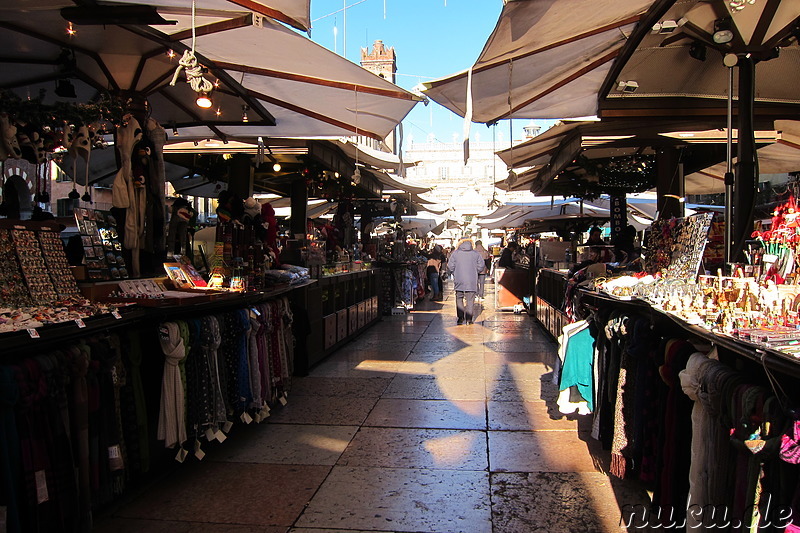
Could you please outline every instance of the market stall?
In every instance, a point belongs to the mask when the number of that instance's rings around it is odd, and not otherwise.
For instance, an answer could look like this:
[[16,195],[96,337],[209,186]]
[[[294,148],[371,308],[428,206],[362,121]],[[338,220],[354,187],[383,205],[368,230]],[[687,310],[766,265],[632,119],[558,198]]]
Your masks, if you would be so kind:
[[[3,176],[1,240],[3,289],[0,293],[0,370],[3,428],[0,444],[0,506],[4,531],[90,531],[93,513],[122,497],[128,489],[179,463],[203,458],[208,447],[222,445],[235,425],[262,422],[274,406],[286,403],[293,375],[306,373],[313,364],[378,319],[379,277],[354,255],[353,199],[381,200],[382,187],[397,185],[390,177],[380,182],[361,161],[381,159],[358,149],[351,160],[334,141],[310,141],[301,137],[366,136],[377,140],[387,136],[420,98],[322,48],[280,23],[308,29],[308,2],[273,1],[241,3],[215,0],[201,7],[184,0],[142,6],[123,1],[92,7],[57,1],[37,8],[35,17],[19,6],[1,7],[6,69],[0,75],[0,157],[6,171],[15,160],[24,159],[31,170]],[[323,250],[321,263],[308,260],[316,253],[307,228],[308,197],[335,200],[342,246],[334,263]],[[48,187],[57,159],[72,188],[69,194],[71,244],[69,259],[58,235],[60,225],[19,221],[21,215],[57,205]],[[198,196],[214,197],[215,225],[204,258],[195,256],[192,241]],[[289,199],[293,214],[287,228],[280,228],[271,205],[253,198],[254,193],[276,193]],[[167,197],[167,181],[176,193],[194,197]],[[190,142],[178,149],[164,148],[178,140]],[[111,185],[111,190],[93,189],[94,184]]]

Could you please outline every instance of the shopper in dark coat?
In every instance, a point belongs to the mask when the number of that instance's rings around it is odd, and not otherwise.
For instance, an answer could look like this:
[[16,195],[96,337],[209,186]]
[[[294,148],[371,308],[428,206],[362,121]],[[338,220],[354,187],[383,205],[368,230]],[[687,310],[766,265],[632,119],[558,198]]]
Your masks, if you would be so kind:
[[514,268],[514,255],[518,247],[517,243],[511,240],[502,251],[500,257],[498,261],[497,266],[501,268]]
[[485,269],[485,264],[479,253],[473,249],[473,245],[471,239],[463,239],[459,244],[456,250],[451,253],[447,265],[448,270],[452,273],[456,298],[456,306],[458,319],[457,324],[473,324],[473,308],[478,285],[478,274]]

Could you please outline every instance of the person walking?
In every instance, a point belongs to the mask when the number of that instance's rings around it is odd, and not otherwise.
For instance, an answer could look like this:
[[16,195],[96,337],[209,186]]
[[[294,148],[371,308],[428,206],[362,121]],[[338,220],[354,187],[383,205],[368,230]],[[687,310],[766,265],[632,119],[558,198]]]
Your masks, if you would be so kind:
[[475,244],[475,249],[480,255],[484,263],[484,269],[479,273],[478,278],[477,297],[479,301],[483,301],[484,297],[486,276],[489,269],[489,264],[490,254],[482,244],[482,240],[477,240]]
[[442,265],[443,254],[441,253],[441,249],[437,245],[431,253],[427,262],[426,271],[431,291],[430,301],[440,301],[442,298],[440,279],[440,273]]
[[475,297],[478,286],[478,274],[485,268],[485,264],[479,253],[474,250],[471,239],[462,239],[459,243],[457,248],[451,254],[448,260],[447,267],[452,274],[456,297],[457,325],[465,323],[473,324],[473,310]]

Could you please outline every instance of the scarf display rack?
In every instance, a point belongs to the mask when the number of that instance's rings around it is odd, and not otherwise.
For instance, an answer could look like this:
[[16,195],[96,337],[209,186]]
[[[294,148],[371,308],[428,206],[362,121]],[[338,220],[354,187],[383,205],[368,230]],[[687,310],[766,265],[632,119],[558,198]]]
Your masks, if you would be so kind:
[[294,307],[308,305],[306,286],[294,286],[256,294],[247,294],[236,300],[218,301],[183,307],[123,310],[118,318],[107,315],[87,319],[82,327],[72,322],[40,327],[35,338],[23,331],[3,334],[4,351],[0,357],[0,506],[5,510],[5,532],[16,533],[31,531],[70,532],[91,530],[93,513],[111,504],[134,486],[140,485],[177,461],[202,460],[205,447],[222,445],[233,425],[263,421],[273,406],[286,403],[291,383],[296,345]]
[[586,319],[565,326],[560,341],[560,362],[552,376],[559,389],[558,406],[561,412],[592,418],[592,436],[611,452],[610,474],[639,481],[652,493],[651,505],[631,510],[625,518],[631,528],[657,527],[696,531],[796,531],[790,521],[800,510],[800,456],[797,452],[800,396],[800,363],[787,355],[733,338],[716,335],[638,301],[628,301],[589,291],[580,291],[580,305]]

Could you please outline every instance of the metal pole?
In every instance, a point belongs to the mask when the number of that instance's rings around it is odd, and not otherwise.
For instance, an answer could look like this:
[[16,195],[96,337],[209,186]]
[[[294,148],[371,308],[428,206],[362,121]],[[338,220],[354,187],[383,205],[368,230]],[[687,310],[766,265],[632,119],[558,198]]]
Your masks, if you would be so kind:
[[739,58],[738,65],[738,128],[737,161],[735,166],[734,207],[733,243],[731,251],[731,262],[737,262],[742,260],[744,247],[752,232],[757,180],[756,150],[754,134],[755,69],[756,59],[748,54]]
[[724,180],[725,184],[725,229],[724,238],[725,242],[724,259],[726,264],[731,261],[732,233],[733,215],[732,211],[733,193],[733,185],[734,181],[732,156],[733,140],[732,132],[733,112],[733,93],[734,75],[733,64],[728,69],[727,127],[727,148],[726,158],[727,166]]
[[346,1],[348,0],[343,0],[343,51],[342,56],[346,59],[346,43],[347,21],[347,8]]

